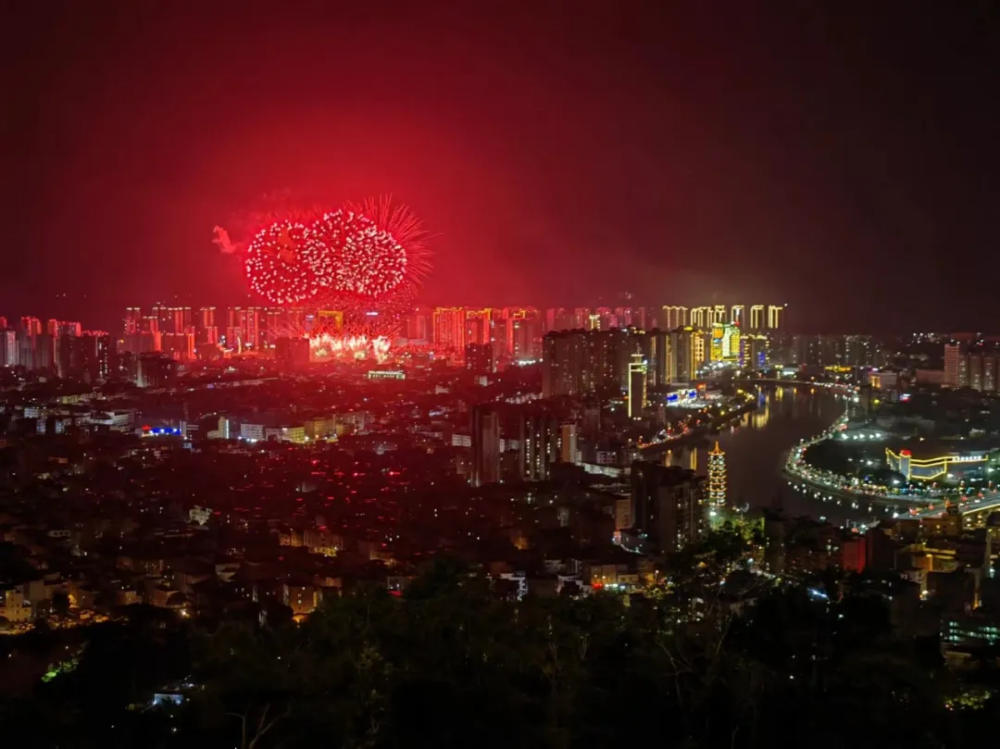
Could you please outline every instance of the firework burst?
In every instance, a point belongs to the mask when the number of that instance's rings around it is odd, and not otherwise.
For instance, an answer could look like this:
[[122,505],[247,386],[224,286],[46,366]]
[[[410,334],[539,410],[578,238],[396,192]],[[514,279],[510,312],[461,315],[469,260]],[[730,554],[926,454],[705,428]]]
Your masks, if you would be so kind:
[[259,231],[248,245],[244,262],[247,278],[252,289],[272,303],[281,305],[301,303],[315,298],[320,288],[318,277],[311,263],[307,262],[304,251],[307,244],[316,245],[315,240],[307,226],[301,223],[284,220],[270,224]]

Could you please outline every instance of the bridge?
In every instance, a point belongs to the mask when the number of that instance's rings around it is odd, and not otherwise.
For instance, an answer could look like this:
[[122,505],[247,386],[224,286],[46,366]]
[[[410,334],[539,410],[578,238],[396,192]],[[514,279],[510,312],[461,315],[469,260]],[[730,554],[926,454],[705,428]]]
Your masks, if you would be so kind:
[[909,512],[909,516],[915,518],[928,518],[942,515],[951,506],[957,506],[959,512],[963,517],[971,520],[971,525],[976,526],[983,524],[991,512],[1000,511],[1000,491],[993,491],[980,496],[962,498],[957,503],[944,500],[932,503],[923,509],[912,508]]

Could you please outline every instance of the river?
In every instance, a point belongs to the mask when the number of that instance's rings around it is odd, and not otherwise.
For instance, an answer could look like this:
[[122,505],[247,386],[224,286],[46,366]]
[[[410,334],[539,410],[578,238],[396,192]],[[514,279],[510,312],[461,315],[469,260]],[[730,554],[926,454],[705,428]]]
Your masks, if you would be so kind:
[[727,502],[734,507],[748,504],[752,507],[780,506],[791,516],[807,515],[839,522],[847,518],[847,514],[833,509],[832,505],[810,499],[790,488],[781,473],[784,454],[801,439],[813,436],[828,427],[842,414],[846,406],[845,400],[824,389],[805,386],[763,386],[759,389],[757,406],[710,438],[693,447],[676,447],[666,452],[664,459],[670,464],[692,468],[702,475],[707,473],[707,453],[717,439],[726,456],[727,478]]

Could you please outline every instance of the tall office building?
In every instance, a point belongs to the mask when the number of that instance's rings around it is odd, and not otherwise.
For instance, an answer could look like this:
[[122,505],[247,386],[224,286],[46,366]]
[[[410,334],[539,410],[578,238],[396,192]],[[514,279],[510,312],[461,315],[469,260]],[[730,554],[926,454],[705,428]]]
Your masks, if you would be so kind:
[[627,410],[629,418],[639,418],[647,404],[647,363],[642,353],[634,353],[628,365],[628,375]]
[[499,414],[495,407],[486,404],[475,406],[472,411],[472,433],[473,469],[472,482],[475,487],[498,482],[500,475],[500,423]]

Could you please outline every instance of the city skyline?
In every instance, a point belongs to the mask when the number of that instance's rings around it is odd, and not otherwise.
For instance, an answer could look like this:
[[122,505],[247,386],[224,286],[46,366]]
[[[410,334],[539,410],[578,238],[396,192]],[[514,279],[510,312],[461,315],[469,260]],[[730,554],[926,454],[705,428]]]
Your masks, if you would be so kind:
[[[467,9],[460,14],[432,6],[385,13],[361,12],[345,25],[331,9],[231,12],[220,6],[181,15],[145,5],[63,6],[57,15],[20,3],[6,27],[18,30],[1,54],[20,78],[12,83],[3,208],[10,244],[26,251],[0,278],[0,296],[9,314],[41,300],[39,313],[67,318],[92,309],[104,319],[139,295],[168,300],[175,292],[234,304],[242,298],[241,263],[212,244],[214,226],[236,227],[278,203],[295,206],[328,205],[390,192],[414,207],[428,229],[436,261],[424,287],[428,300],[561,303],[628,292],[646,302],[691,295],[714,302],[737,294],[788,301],[806,329],[976,329],[990,314],[988,275],[968,272],[989,262],[997,234],[991,209],[1000,150],[987,128],[994,14],[942,4],[914,14],[906,3],[889,3],[861,12],[838,6],[777,10],[578,9],[571,20],[552,8]],[[429,44],[414,28],[436,28],[436,44]]]

